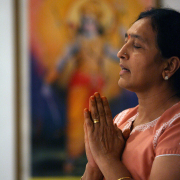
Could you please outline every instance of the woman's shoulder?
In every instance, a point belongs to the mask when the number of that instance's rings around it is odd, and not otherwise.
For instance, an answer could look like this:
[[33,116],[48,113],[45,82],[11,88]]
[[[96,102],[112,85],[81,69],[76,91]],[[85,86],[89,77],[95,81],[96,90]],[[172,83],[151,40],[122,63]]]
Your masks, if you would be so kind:
[[157,122],[157,126],[162,126],[162,124],[168,124],[173,122],[177,120],[178,120],[178,123],[180,123],[179,118],[180,120],[180,102],[177,103],[170,108],[168,109],[162,114]]
[[179,132],[180,126],[180,102],[179,102],[164,112],[157,122],[156,126],[155,124],[154,130],[153,147],[154,147],[156,156],[159,156],[163,154],[180,154],[180,148],[179,144],[180,138],[180,130]]

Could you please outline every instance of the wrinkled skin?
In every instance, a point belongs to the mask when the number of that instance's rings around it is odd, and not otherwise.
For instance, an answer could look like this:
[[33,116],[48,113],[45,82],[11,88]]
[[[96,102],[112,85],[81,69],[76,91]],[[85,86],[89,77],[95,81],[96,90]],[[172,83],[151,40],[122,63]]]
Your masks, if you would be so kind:
[[[84,125],[85,137],[85,145],[88,162],[91,167],[99,169],[103,164],[104,163],[108,163],[109,161],[113,161],[118,159],[120,160],[125,144],[125,139],[129,136],[129,132],[124,132],[124,137],[120,129],[119,130],[115,124],[113,124],[113,119],[111,113],[111,112],[107,99],[104,97],[100,97],[100,93],[95,93],[94,95],[90,97],[89,104],[89,110],[87,109],[84,110],[84,115],[85,121]],[[97,119],[100,121],[97,123],[93,123],[93,119]]]

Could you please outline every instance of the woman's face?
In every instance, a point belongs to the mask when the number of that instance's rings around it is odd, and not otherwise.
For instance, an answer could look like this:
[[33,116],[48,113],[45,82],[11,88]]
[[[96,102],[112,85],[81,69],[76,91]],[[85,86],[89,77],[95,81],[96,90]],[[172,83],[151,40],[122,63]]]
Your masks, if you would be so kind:
[[161,56],[160,51],[158,48],[156,40],[156,32],[152,28],[150,19],[144,18],[135,22],[127,32],[125,36],[125,43],[117,55],[120,59],[120,65],[121,69],[120,73],[119,86],[135,92],[140,92],[149,90],[158,87],[162,81],[163,62]]

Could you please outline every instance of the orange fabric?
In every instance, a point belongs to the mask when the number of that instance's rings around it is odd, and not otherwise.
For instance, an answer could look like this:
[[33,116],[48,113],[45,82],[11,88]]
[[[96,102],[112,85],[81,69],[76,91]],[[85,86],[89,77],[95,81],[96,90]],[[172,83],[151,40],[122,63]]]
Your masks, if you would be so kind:
[[68,90],[67,111],[67,148],[68,156],[73,159],[78,158],[84,151],[84,128],[83,130],[84,119],[83,112],[84,108],[88,108],[89,104],[89,97],[95,93],[96,91],[101,92],[102,89],[104,84],[103,81],[102,77],[95,77],[95,79],[90,76],[79,71],[76,71],[72,77],[71,81],[70,82]]
[[[78,70],[73,73],[75,74],[73,74],[69,84],[68,89],[70,89],[71,92],[71,88],[73,88],[77,86],[81,86],[86,87],[90,95],[93,95],[91,94],[97,91],[101,91],[104,85],[104,80],[101,74],[97,74],[93,73],[92,75],[90,74],[85,73],[80,71],[81,70]],[[87,97],[86,100],[90,98],[88,97]]]
[[[155,158],[162,155],[175,155],[180,156],[180,102],[167,110],[158,118],[148,123],[137,126],[133,129],[127,141],[122,157],[122,161],[129,171],[135,180],[145,180],[149,179],[149,177],[152,165]],[[138,113],[138,105],[137,107],[126,110],[122,112],[114,119],[114,123],[116,123],[119,128],[123,131],[126,129],[131,127],[132,123],[136,117]]]
[[68,112],[67,116],[68,120],[67,129],[67,147],[68,155],[72,158],[78,157],[80,155],[84,152],[84,134],[83,125],[84,121],[83,114],[83,109],[87,106],[85,106],[87,103],[87,97],[89,94],[89,93],[86,88],[85,88],[81,86],[77,86],[77,87],[72,88],[68,95]]

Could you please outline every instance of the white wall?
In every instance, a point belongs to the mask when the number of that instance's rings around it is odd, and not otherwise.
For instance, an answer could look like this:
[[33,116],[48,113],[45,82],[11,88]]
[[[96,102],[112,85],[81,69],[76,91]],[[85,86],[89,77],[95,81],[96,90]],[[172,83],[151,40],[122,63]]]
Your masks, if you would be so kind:
[[0,180],[13,180],[15,177],[15,123],[14,100],[14,65],[13,36],[13,0],[0,0]]
[[163,2],[161,4],[163,5],[161,6],[173,8],[174,9],[180,11],[180,0],[160,0]]
[[[14,92],[15,86],[14,81],[15,83],[14,74],[14,51],[13,47],[14,39],[13,34],[14,36],[13,21],[13,0],[0,0],[0,180],[15,180],[15,116],[14,107],[15,101]],[[180,0],[161,0],[162,5],[164,6],[173,8],[180,11]],[[28,112],[24,112],[22,116],[27,117]],[[27,90],[27,86],[23,88],[23,94]],[[27,66],[22,68],[27,71]],[[27,0],[21,0],[21,2],[27,2]],[[26,151],[28,150],[26,145],[26,148],[22,148]],[[24,169],[28,175],[27,170],[28,168]],[[23,104],[27,104],[25,99]],[[25,127],[24,129],[27,129],[26,124]],[[23,175],[23,179],[25,179]],[[24,161],[27,162],[27,160]]]

